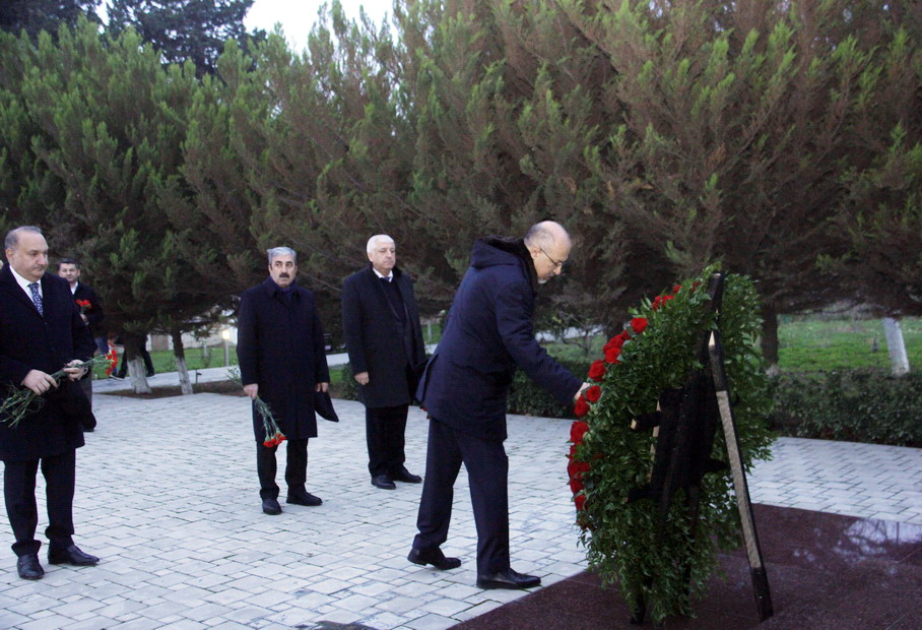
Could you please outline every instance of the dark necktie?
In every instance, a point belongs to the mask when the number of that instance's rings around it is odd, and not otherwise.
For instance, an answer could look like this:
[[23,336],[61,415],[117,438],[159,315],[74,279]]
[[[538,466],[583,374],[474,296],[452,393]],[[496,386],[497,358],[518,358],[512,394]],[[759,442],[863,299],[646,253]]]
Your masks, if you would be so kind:
[[381,277],[380,280],[385,283],[390,283],[390,277]]
[[37,309],[42,316],[44,315],[43,308],[43,301],[41,296],[39,292],[39,286],[37,282],[35,282],[28,285],[31,291],[33,301]]

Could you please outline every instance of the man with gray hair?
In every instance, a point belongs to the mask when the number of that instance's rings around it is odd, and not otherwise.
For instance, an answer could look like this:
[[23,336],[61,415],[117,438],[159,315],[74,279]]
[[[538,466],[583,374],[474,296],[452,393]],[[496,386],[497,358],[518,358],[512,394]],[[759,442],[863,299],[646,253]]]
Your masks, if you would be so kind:
[[[322,500],[306,490],[307,447],[309,438],[318,436],[313,392],[327,392],[330,380],[324,347],[323,332],[313,293],[296,284],[297,253],[286,246],[267,250],[269,276],[264,282],[245,291],[242,296],[238,316],[238,359],[244,391],[254,400],[257,396],[268,404],[288,444],[285,478],[288,487],[286,503],[307,506],[320,506]],[[257,468],[263,512],[272,516],[282,512],[278,501],[279,487],[275,482],[277,444],[264,444],[267,440],[263,423],[254,403],[253,412],[253,426],[257,452]]]
[[391,490],[396,488],[395,481],[420,484],[421,478],[405,468],[404,438],[409,405],[413,400],[420,373],[425,364],[425,351],[418,310],[411,279],[396,266],[396,244],[390,236],[379,234],[370,238],[365,249],[370,263],[366,268],[351,275],[344,281],[342,297],[342,321],[351,369],[359,387],[359,398],[366,408],[366,434],[371,482],[377,488]]

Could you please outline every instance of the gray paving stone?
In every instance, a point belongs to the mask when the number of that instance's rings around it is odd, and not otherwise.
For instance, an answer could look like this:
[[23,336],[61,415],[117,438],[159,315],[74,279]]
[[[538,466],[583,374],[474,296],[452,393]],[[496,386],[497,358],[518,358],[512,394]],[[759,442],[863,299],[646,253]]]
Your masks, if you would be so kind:
[[[104,558],[96,568],[50,567],[44,580],[35,583],[19,580],[12,556],[0,570],[0,628],[146,629],[151,628],[279,628],[322,621],[359,622],[380,630],[448,627],[528,594],[514,591],[482,591],[475,586],[476,537],[465,471],[457,479],[452,527],[444,551],[465,562],[459,570],[442,572],[409,564],[405,558],[412,542],[421,487],[406,483],[387,493],[370,486],[366,464],[363,406],[353,402],[335,401],[341,423],[320,423],[320,436],[311,442],[308,486],[325,499],[319,508],[283,505],[284,514],[271,518],[260,511],[248,403],[240,398],[203,394],[152,400],[100,395],[95,397],[99,426],[79,452],[75,519],[79,546]],[[749,478],[752,500],[776,505],[805,507],[864,517],[880,516],[897,521],[922,523],[922,450],[785,438],[777,442],[774,461],[758,462]],[[510,416],[507,449],[510,460],[510,526],[514,568],[541,575],[546,586],[583,570],[586,564],[567,483],[566,458],[569,421]],[[407,468],[423,475],[427,422],[422,412],[412,408],[407,429]],[[39,533],[46,527],[43,480],[38,476]],[[4,513],[0,518],[0,538],[12,539]],[[284,470],[285,453],[280,453],[279,469]]]

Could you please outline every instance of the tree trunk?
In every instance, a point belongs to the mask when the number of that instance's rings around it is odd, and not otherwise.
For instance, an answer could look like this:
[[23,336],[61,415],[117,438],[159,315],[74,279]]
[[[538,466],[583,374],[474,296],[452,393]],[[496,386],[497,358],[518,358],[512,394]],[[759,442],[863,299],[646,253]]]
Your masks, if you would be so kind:
[[182,333],[178,330],[171,330],[171,336],[173,344],[174,353],[181,389],[183,395],[189,395],[194,394],[185,357],[184,346],[182,340]]
[[127,360],[128,370],[128,374],[131,384],[132,390],[137,394],[148,394],[153,392],[147,380],[147,371],[143,361],[140,355],[141,344],[145,343],[146,339],[137,335],[125,334],[125,355]]
[[777,314],[773,305],[764,302],[762,309],[762,326],[761,347],[764,358],[768,365],[767,372],[771,375],[779,373],[779,357],[778,318]]
[[910,371],[910,367],[901,328],[899,321],[893,318],[883,318],[883,322],[885,337],[887,343],[891,366],[891,372],[893,376],[902,376],[906,374]]

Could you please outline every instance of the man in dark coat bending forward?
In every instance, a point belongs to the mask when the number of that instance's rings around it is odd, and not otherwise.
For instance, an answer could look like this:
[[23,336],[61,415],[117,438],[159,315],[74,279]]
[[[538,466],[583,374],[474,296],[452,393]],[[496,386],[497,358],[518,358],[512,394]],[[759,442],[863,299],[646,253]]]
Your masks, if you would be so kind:
[[506,396],[516,368],[520,368],[564,404],[574,401],[586,385],[548,355],[534,337],[532,318],[537,287],[560,273],[571,251],[571,238],[560,224],[548,221],[534,225],[523,240],[491,237],[476,241],[471,256],[471,265],[455,295],[442,338],[422,377],[417,396],[430,415],[426,471],[417,524],[419,530],[408,558],[411,562],[444,570],[460,566],[460,559],[445,557],[439,546],[447,540],[453,499],[453,486],[462,462],[467,470],[478,538],[477,556],[478,586],[484,588],[526,589],[540,584],[540,578],[515,572],[510,565],[507,486],[508,460],[502,443],[506,438]]
[[[323,502],[305,489],[308,439],[318,435],[313,399],[315,391],[327,392],[330,378],[324,348],[323,333],[313,293],[296,284],[297,265],[296,252],[286,246],[268,250],[270,277],[260,284],[249,289],[242,295],[238,319],[238,341],[237,352],[244,391],[252,398],[259,397],[269,405],[281,431],[287,438],[287,462],[285,479],[288,486],[287,503],[317,507]],[[253,425],[257,448],[257,467],[263,511],[271,516],[282,512],[278,502],[279,488],[275,481],[277,446],[266,447],[262,444],[266,439],[263,421],[253,405]]]

